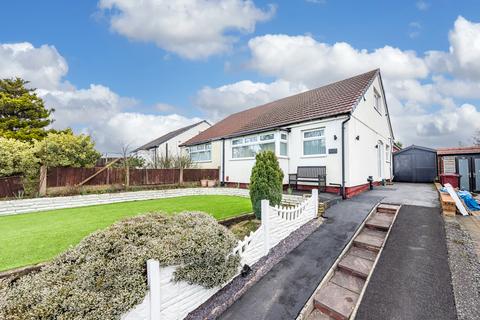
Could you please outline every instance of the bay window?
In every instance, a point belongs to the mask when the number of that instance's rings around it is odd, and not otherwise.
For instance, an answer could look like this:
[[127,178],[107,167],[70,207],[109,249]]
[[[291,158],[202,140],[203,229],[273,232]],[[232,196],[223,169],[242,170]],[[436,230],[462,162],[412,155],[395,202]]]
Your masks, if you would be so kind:
[[188,148],[190,156],[190,157],[193,162],[200,162],[211,161],[211,145],[209,142],[208,144],[204,144],[193,146]]
[[[276,133],[264,133],[258,135],[236,138],[231,140],[232,148],[232,158],[235,159],[250,158],[254,158],[258,152],[269,150],[275,152],[276,137]],[[281,134],[286,139],[281,140],[284,146],[280,145],[280,154],[287,156],[287,151],[286,147],[287,145],[286,138],[286,134]],[[282,153],[282,147],[283,149],[285,154]]]
[[322,155],[326,155],[325,135],[324,128],[319,128],[317,129],[309,130],[303,132],[303,155],[305,156]]

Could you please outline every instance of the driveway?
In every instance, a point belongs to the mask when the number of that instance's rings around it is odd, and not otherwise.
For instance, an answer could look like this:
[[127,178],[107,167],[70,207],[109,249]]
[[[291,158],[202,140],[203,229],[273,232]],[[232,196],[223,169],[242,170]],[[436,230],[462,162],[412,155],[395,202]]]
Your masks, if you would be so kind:
[[324,215],[327,219],[325,223],[309,236],[305,241],[292,251],[258,282],[253,286],[222,315],[219,319],[270,319],[274,320],[289,319],[295,319],[320,282],[367,215],[378,202],[409,204],[423,206],[430,208],[439,208],[437,193],[433,185],[425,184],[398,183],[392,186],[377,187],[372,191],[365,192],[351,199],[343,201],[330,207]]
[[439,320],[456,319],[456,312],[449,265],[443,218],[439,208],[405,205],[401,209],[393,226],[389,237],[368,285],[358,311],[356,319],[374,320],[395,319],[403,320],[426,319]]
[[243,320],[270,319],[274,320],[287,319],[295,319],[337,257],[349,241],[356,230],[371,210],[382,198],[365,193],[350,200],[343,201],[330,207],[324,215],[328,219],[303,242],[293,250],[259,281],[253,286],[222,315],[219,319],[239,319]]
[[435,184],[402,183],[394,183],[396,184],[383,187],[377,187],[372,191],[368,192],[368,193],[382,198],[382,202],[406,205],[413,205],[427,207],[438,208],[440,207],[440,203],[438,199],[438,193],[434,185]]

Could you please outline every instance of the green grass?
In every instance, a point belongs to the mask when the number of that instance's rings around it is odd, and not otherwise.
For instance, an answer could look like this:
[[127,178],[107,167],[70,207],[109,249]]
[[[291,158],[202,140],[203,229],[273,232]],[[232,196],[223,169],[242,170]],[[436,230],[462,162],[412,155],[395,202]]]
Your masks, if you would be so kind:
[[0,217],[0,271],[47,261],[64,251],[70,246],[77,244],[86,236],[97,230],[105,228],[115,222],[124,218],[151,212],[161,211],[172,214],[184,211],[201,211],[210,214],[219,220],[247,213],[252,211],[250,200],[246,198],[227,196],[208,195],[204,196],[188,196],[165,199],[138,201],[64,209],[8,216]]

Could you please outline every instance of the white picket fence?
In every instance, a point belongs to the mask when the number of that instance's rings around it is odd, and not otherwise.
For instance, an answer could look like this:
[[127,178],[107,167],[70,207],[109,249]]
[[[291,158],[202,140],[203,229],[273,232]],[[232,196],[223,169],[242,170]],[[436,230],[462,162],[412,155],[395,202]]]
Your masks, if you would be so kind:
[[[121,320],[161,320],[182,319],[190,312],[194,310],[230,282],[218,287],[209,289],[197,285],[191,285],[185,282],[174,282],[173,277],[174,267],[160,268],[158,261],[148,260],[147,267],[149,292],[143,302],[123,316]],[[261,213],[262,219],[260,227],[254,232],[247,236],[234,248],[233,253],[240,255],[242,265],[246,264],[250,266],[269,253],[268,251],[300,227],[317,216],[318,208],[318,190],[314,189],[311,196],[295,207],[271,207],[268,200],[262,200],[261,207]]]

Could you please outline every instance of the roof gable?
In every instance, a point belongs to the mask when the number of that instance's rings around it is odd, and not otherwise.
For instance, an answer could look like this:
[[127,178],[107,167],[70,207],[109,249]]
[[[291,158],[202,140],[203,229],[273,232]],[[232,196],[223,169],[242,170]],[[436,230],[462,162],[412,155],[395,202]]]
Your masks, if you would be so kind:
[[185,127],[180,128],[176,130],[170,132],[162,136],[151,141],[146,144],[141,146],[134,150],[132,151],[134,152],[142,150],[147,150],[158,147],[158,146],[175,137],[205,122],[205,123],[209,124],[205,119],[201,121]]
[[343,114],[347,114],[351,112],[379,72],[379,68],[356,76],[301,93],[281,99],[233,114],[227,117],[203,132],[184,143],[184,145],[192,145],[220,139],[230,137],[261,131],[296,123],[331,117]]

